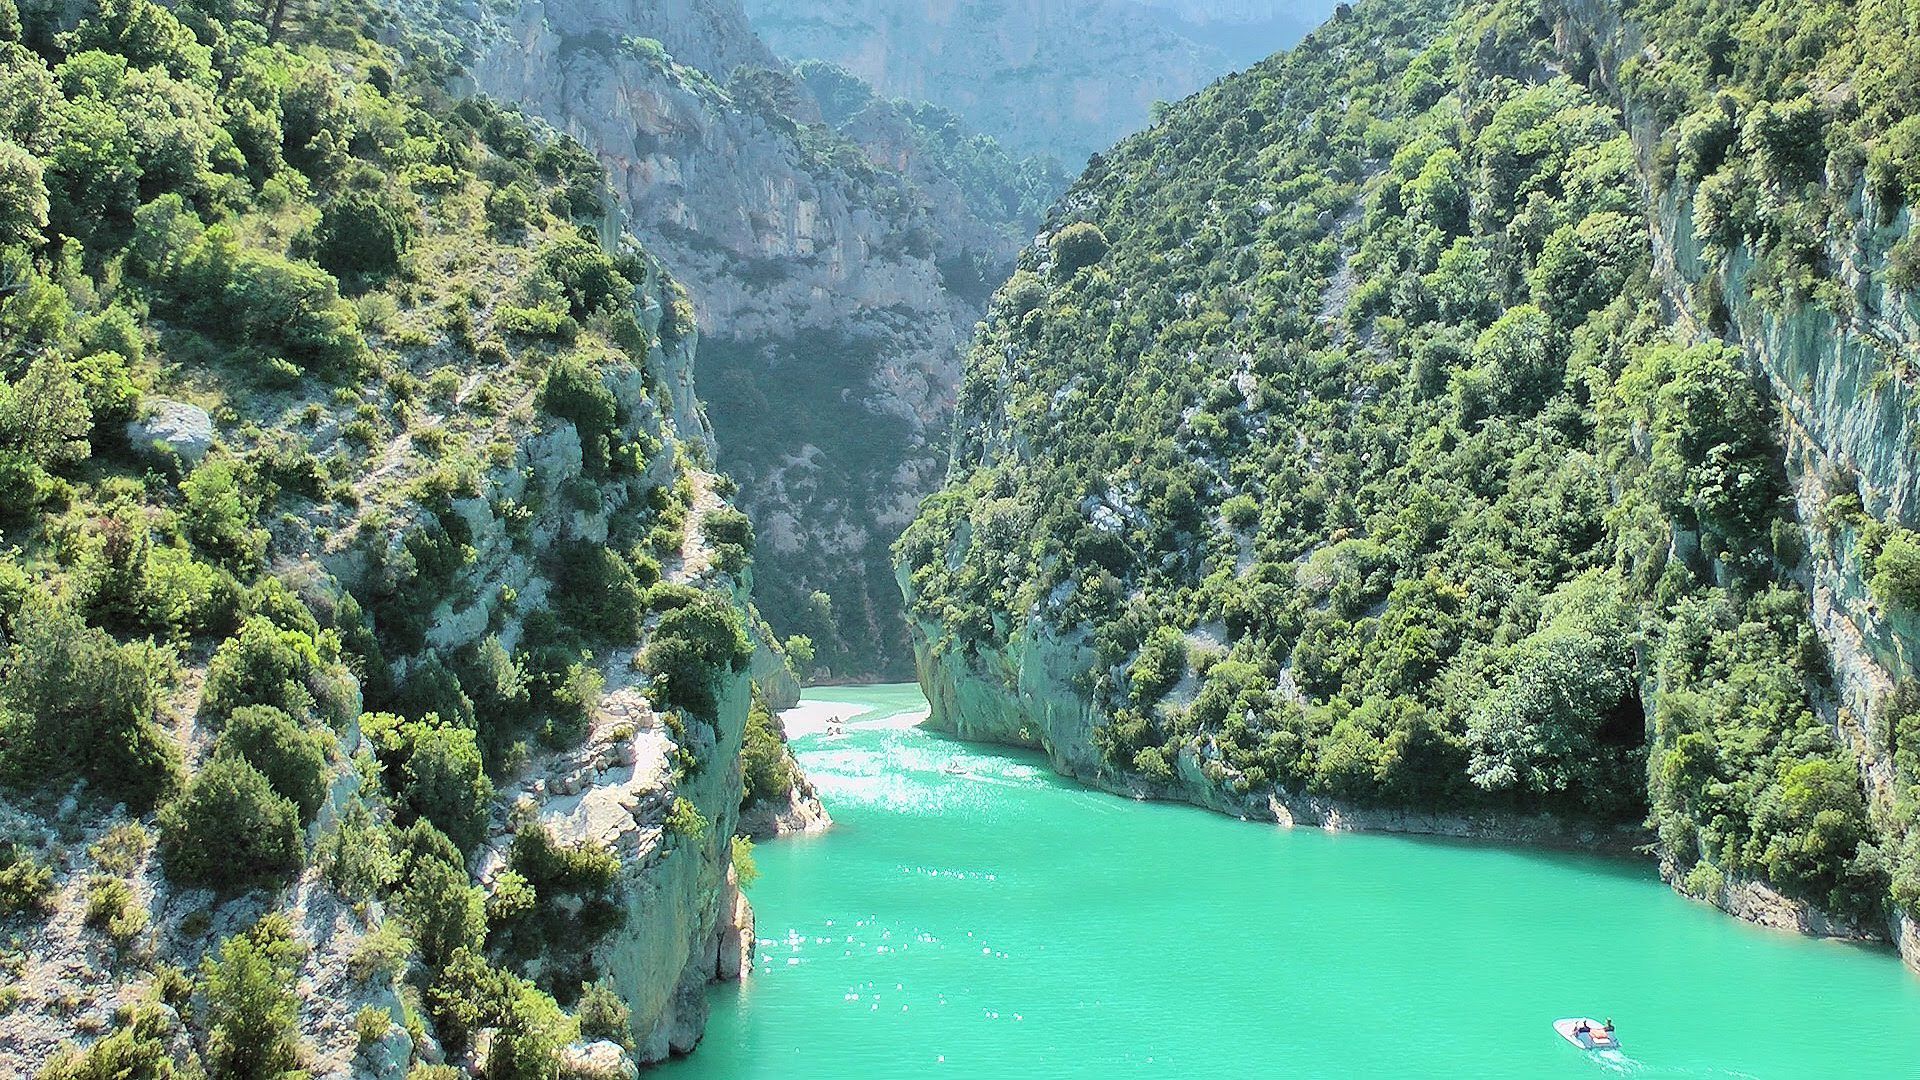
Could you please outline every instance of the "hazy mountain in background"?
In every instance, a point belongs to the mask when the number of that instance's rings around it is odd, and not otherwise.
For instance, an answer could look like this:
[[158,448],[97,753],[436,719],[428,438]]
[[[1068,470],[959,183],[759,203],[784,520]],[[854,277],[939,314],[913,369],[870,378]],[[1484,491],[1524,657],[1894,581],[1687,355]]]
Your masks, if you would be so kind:
[[1334,0],[1034,0],[1017,4],[999,0],[746,0],[745,7],[762,39],[789,60],[824,59],[846,68],[887,95],[927,101],[950,108],[1018,153],[1049,153],[1074,166],[1147,124],[1154,102],[1179,100],[1224,74],[1293,44],[1333,11]]

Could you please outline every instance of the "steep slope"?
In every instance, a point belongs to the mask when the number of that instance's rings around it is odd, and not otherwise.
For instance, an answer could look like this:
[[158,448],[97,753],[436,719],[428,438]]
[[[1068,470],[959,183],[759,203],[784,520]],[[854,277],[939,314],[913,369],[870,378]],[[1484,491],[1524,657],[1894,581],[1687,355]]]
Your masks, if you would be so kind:
[[1327,0],[1246,0],[1226,6],[1180,0],[1035,0],[1014,4],[985,0],[934,3],[923,0],[746,0],[753,25],[783,57],[825,60],[844,67],[889,96],[929,101],[952,110],[1022,154],[1049,154],[1074,167],[1147,123],[1153,103],[1183,98],[1223,73],[1293,42],[1333,11]]
[[646,1061],[691,1048],[703,1025],[707,982],[738,975],[752,936],[732,867],[752,678],[778,695],[792,683],[748,601],[751,531],[715,488],[712,436],[692,388],[696,333],[684,291],[623,229],[598,163],[580,146],[486,99],[448,97],[437,51],[368,4],[329,5],[262,22],[220,5],[109,0],[84,20],[0,0],[0,458],[8,492],[0,517],[0,916],[9,943],[0,1012],[0,1071],[10,1075],[404,1075],[412,1063],[451,1061],[502,1078],[550,1076],[578,1039],[612,1040]]
[[1915,155],[1896,10],[1822,4],[1819,35],[1795,37],[1796,20],[1681,4],[1645,16],[1591,0],[1567,10],[1503,3],[1363,3],[1277,58],[1178,105],[1163,125],[1094,162],[1002,293],[968,363],[952,477],[897,547],[935,721],[968,735],[1043,745],[1062,769],[1096,783],[1255,817],[1435,831],[1629,842],[1642,819],[1674,885],[1748,917],[1840,934],[1907,934],[1913,869],[1903,737],[1912,709],[1913,576],[1912,291],[1902,184]]
[[718,424],[724,468],[737,479],[759,534],[759,589],[766,611],[783,632],[808,635],[825,673],[855,676],[904,672],[899,602],[885,548],[941,474],[960,347],[1035,219],[1011,219],[997,194],[975,197],[975,179],[938,165],[982,160],[942,149],[970,143],[907,117],[865,108],[853,137],[827,124],[807,84],[780,65],[748,31],[734,0],[691,0],[665,5],[596,0],[554,0],[469,22],[465,8],[409,4],[410,17],[433,18],[463,38],[476,84],[564,130],[600,155],[642,241],[687,285],[705,338],[699,372]]

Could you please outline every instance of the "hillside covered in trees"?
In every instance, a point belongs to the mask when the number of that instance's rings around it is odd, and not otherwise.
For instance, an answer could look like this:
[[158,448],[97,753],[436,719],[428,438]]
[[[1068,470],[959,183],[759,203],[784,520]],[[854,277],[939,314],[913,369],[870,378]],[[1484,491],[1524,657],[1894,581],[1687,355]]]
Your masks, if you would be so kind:
[[[568,1046],[595,1039],[644,1061],[692,1048],[705,1017],[705,984],[738,974],[750,919],[732,867],[752,681],[790,696],[793,676],[748,602],[752,533],[713,467],[713,439],[692,388],[693,311],[685,291],[625,233],[600,164],[578,144],[492,100],[449,93],[457,69],[440,46],[378,5],[115,1],[85,6],[0,0],[0,947],[0,1074],[43,1077],[393,1075],[465,1061],[497,1080],[552,1077]],[[756,788],[794,775],[762,710],[754,738]]]
[[1914,939],[1906,915],[1920,899],[1914,647],[1920,632],[1920,472],[1914,455],[1920,302],[1908,196],[1920,182],[1920,102],[1906,5],[1841,0],[1784,8],[1601,0],[1369,0],[1342,12],[1300,46],[1171,108],[1163,124],[1093,161],[1002,291],[967,364],[952,475],[896,548],[936,722],[966,734],[1043,745],[1061,768],[1099,784],[1260,817],[1530,835],[1541,832],[1651,847],[1674,886],[1740,913],[1768,910],[1805,930]]

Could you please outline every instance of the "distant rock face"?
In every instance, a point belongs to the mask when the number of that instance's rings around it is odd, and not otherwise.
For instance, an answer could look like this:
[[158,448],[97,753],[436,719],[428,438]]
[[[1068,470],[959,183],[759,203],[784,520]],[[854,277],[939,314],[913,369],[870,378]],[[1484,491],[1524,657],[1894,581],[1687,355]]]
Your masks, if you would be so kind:
[[1147,123],[1153,102],[1179,100],[1227,71],[1289,45],[1333,11],[1328,0],[1084,0],[746,0],[754,27],[784,58],[832,60],[889,94],[944,105],[1023,153],[1050,153],[1074,167]]
[[717,429],[720,465],[738,479],[758,536],[755,580],[758,603],[781,632],[812,635],[823,665],[839,674],[903,674],[908,670],[902,618],[888,567],[887,547],[940,479],[960,353],[985,302],[979,266],[1008,267],[1022,237],[975,221],[952,191],[927,191],[908,176],[912,163],[877,130],[863,147],[818,126],[819,107],[748,28],[736,0],[551,0],[517,7],[500,22],[478,27],[472,73],[480,88],[550,122],[600,154],[633,230],[689,289],[703,334],[698,380]]

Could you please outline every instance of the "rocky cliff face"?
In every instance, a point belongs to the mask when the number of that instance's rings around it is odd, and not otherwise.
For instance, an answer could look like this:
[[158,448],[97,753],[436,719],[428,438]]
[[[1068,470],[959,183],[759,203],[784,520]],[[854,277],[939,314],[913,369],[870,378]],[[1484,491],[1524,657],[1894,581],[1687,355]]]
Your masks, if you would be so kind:
[[1176,101],[1232,68],[1289,44],[1332,11],[1332,3],[1254,0],[1228,5],[1132,0],[1050,0],[1013,4],[973,0],[951,3],[922,0],[747,0],[754,26],[784,57],[824,59],[849,69],[886,94],[945,105],[1023,153],[1053,154],[1072,167],[1146,124],[1154,101]]
[[[1912,525],[1920,518],[1920,377],[1898,358],[1920,352],[1920,294],[1891,282],[1889,255],[1912,234],[1913,208],[1876,197],[1864,177],[1832,169],[1825,178],[1843,207],[1822,243],[1825,262],[1840,293],[1834,301],[1790,307],[1754,296],[1758,254],[1748,242],[1709,254],[1700,234],[1700,188],[1665,183],[1659,151],[1667,138],[1654,111],[1621,77],[1623,63],[1647,49],[1646,36],[1611,3],[1567,0],[1559,15],[1563,47],[1596,63],[1598,77],[1619,99],[1650,187],[1660,192],[1653,216],[1656,263],[1675,314],[1694,335],[1734,340],[1779,403],[1782,446],[1808,553],[1803,574],[1812,597],[1812,618],[1831,663],[1833,690],[1819,701],[1821,716],[1860,759],[1861,778],[1877,828],[1897,847],[1911,828],[1885,722],[1898,687],[1920,675],[1920,618],[1875,596],[1862,535],[1878,527]],[[1821,930],[1822,915],[1788,902],[1759,913],[1734,889],[1721,903],[1741,915],[1809,931]],[[1920,968],[1920,933],[1909,911],[1895,910],[1888,931],[1909,964]],[[1860,511],[1836,510],[1835,499],[1857,499]]]
[[690,0],[664,5],[596,0],[552,0],[516,6],[499,20],[468,26],[476,85],[573,135],[599,154],[641,237],[686,285],[707,340],[700,357],[700,380],[719,430],[720,464],[742,484],[741,502],[756,522],[760,604],[783,632],[811,635],[824,670],[841,675],[897,674],[905,670],[898,605],[884,549],[939,477],[961,345],[979,314],[984,282],[1002,274],[1024,233],[982,213],[951,187],[922,171],[898,125],[875,113],[852,138],[821,124],[819,105],[750,31],[733,0]]

